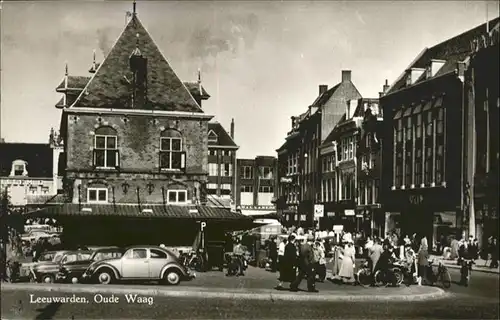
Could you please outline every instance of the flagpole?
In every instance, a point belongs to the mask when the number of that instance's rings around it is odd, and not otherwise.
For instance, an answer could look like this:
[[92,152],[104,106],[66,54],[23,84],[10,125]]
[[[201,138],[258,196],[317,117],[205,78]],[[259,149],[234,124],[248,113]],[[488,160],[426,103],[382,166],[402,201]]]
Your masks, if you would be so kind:
[[488,34],[489,32],[489,26],[488,11],[488,1],[485,1],[486,7],[486,30]]

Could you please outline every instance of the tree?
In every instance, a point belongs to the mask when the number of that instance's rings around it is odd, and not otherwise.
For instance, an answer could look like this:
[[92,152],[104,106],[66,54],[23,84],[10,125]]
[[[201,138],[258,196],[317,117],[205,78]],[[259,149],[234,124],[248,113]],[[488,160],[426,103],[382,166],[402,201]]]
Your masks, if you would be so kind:
[[17,208],[12,205],[6,188],[2,193],[1,198],[0,211],[2,247],[2,257],[7,261],[18,261],[22,256],[22,246],[21,235],[24,231],[24,218],[22,214],[24,208]]

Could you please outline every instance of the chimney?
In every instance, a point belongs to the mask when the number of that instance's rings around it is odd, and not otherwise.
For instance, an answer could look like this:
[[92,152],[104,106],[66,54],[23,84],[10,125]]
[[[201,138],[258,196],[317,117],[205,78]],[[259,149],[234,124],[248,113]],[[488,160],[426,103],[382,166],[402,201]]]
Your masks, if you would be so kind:
[[295,116],[291,116],[291,122],[292,130],[295,125],[296,117]]
[[319,85],[319,94],[320,96],[328,90],[328,85]]
[[351,80],[351,70],[342,70],[342,82],[352,81]]
[[234,138],[234,118],[232,118],[230,128],[230,135],[233,140]]

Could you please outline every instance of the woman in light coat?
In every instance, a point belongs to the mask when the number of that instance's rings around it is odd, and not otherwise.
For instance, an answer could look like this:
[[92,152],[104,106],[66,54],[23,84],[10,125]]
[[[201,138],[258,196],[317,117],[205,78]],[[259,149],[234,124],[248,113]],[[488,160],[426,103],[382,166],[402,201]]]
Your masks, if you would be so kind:
[[428,265],[428,260],[429,256],[428,251],[428,242],[426,236],[421,239],[419,250],[417,255],[418,265],[418,285],[421,285],[423,280],[425,284],[426,276],[426,272]]
[[349,283],[354,284],[354,276],[355,254],[355,249],[352,241],[349,241],[346,246],[344,250],[342,261],[340,269],[339,275],[344,283]]

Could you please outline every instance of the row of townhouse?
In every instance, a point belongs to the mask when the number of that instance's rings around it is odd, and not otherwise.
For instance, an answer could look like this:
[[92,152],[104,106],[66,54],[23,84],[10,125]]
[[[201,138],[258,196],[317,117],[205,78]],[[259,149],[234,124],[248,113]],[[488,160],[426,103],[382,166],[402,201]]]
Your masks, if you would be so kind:
[[493,177],[498,166],[498,88],[498,39],[498,18],[434,46],[423,50],[390,87],[386,81],[378,99],[362,98],[350,78],[350,71],[342,71],[342,82],[329,89],[324,85],[320,86],[319,96],[303,115],[292,117],[292,129],[288,134],[285,142],[278,150],[278,189],[277,208],[286,224],[313,226],[318,222],[321,229],[330,229],[335,225],[342,225],[346,228],[380,236],[392,231],[410,235],[414,233],[427,236],[432,243],[450,235],[466,231],[481,238],[498,233],[498,228],[488,227],[493,222],[498,221],[494,199],[490,190],[498,190],[498,184]]

